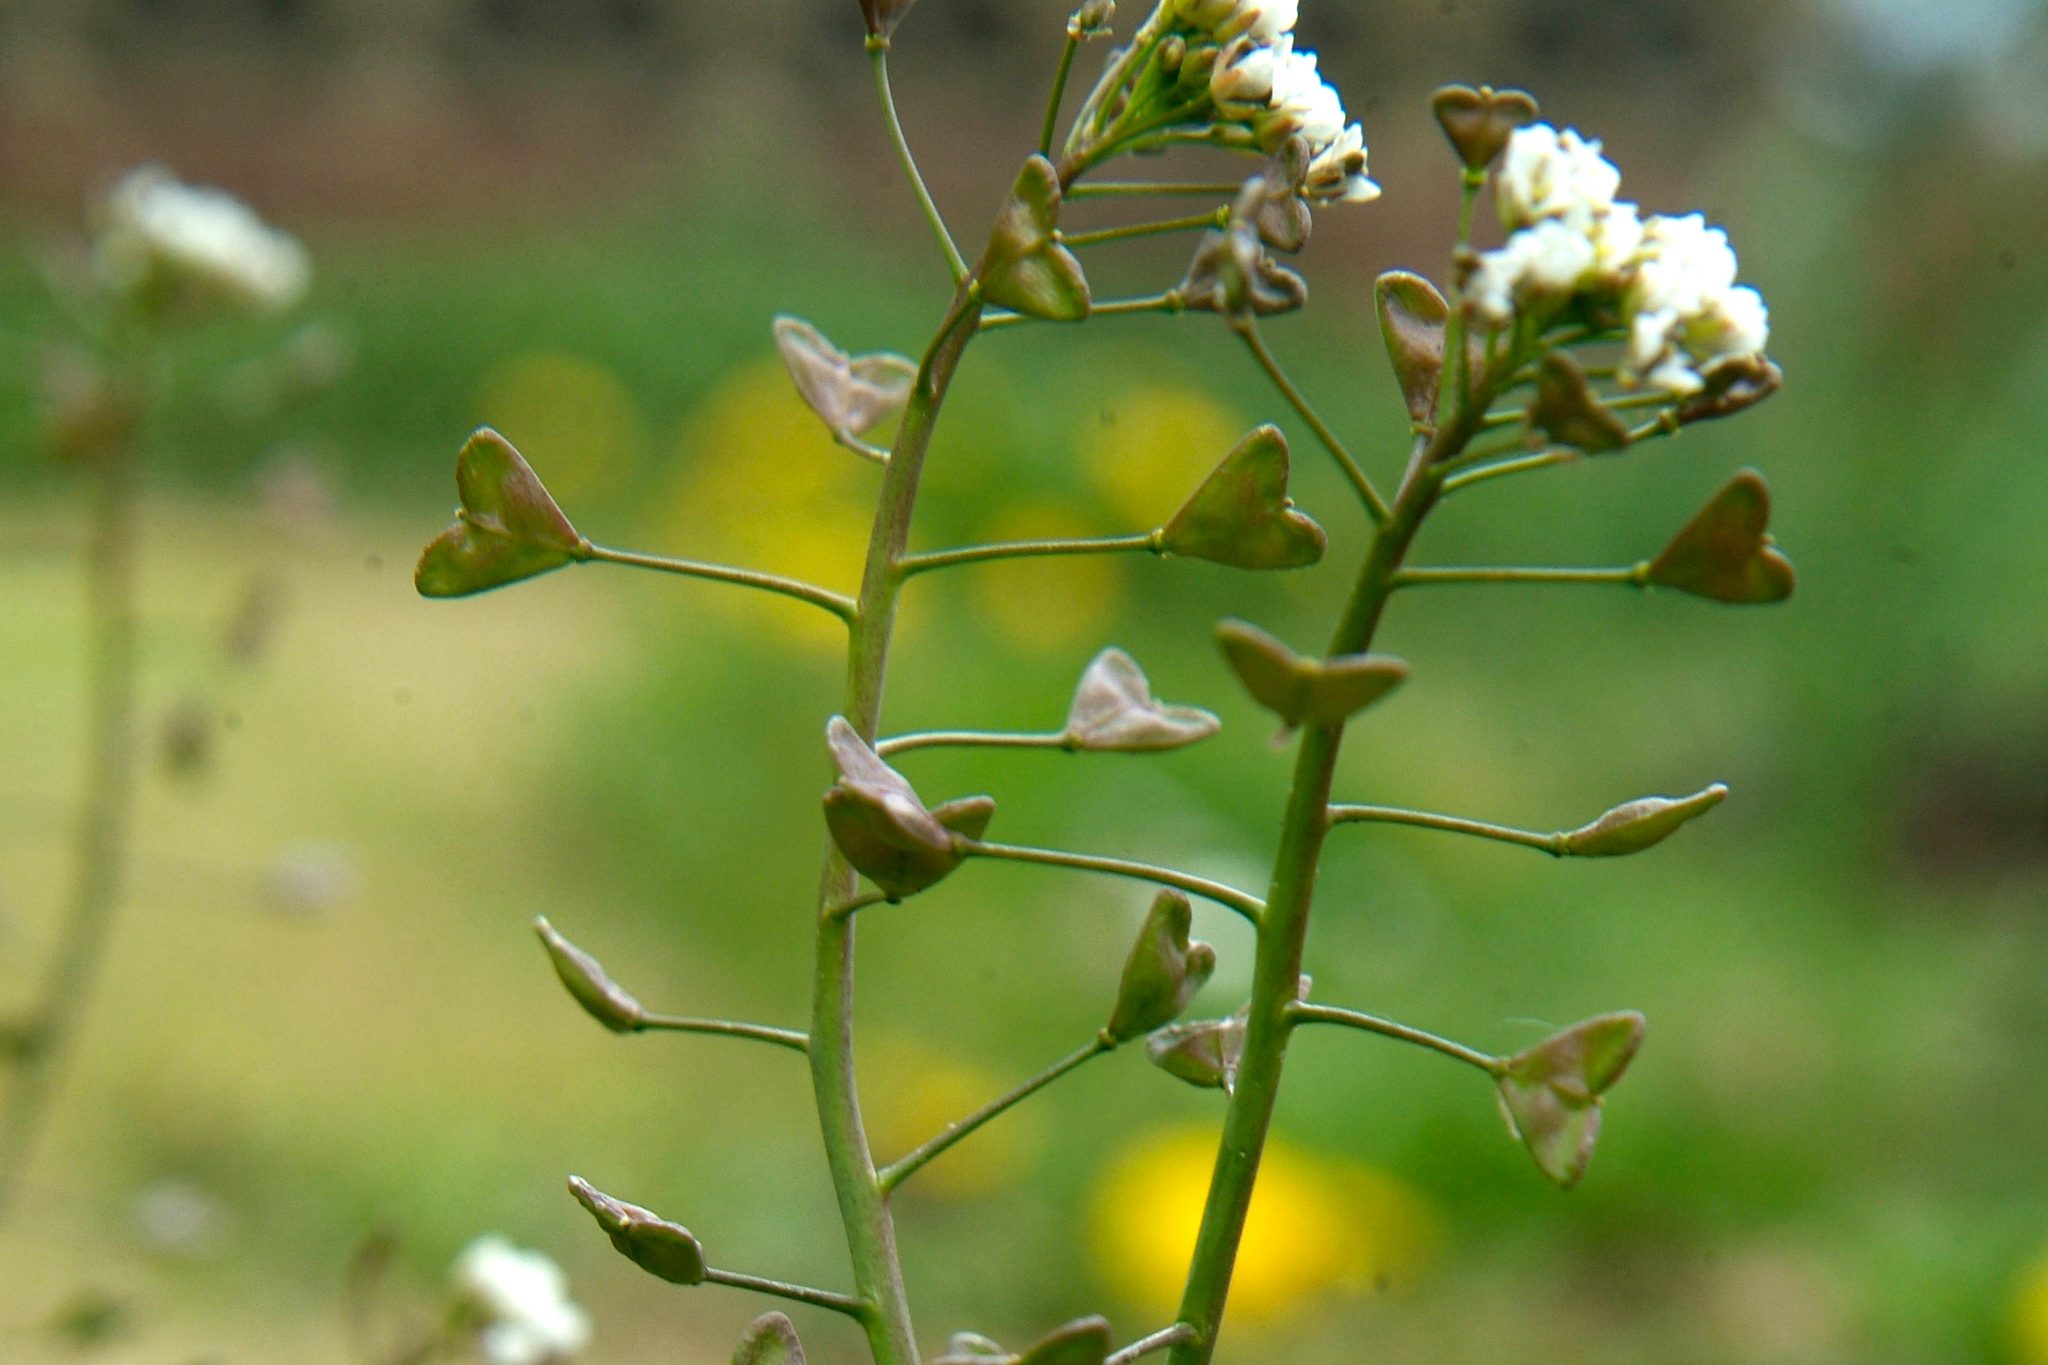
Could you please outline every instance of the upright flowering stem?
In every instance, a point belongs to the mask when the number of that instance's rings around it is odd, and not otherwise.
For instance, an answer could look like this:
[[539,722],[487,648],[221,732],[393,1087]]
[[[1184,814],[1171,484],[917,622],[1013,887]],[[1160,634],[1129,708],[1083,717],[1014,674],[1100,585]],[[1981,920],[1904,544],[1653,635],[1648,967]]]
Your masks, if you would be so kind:
[[[828,850],[821,878],[810,1055],[814,1092],[859,1297],[867,1307],[863,1319],[875,1365],[916,1365],[919,1359],[897,1254],[893,1221],[860,1115],[852,1037],[856,916],[833,913],[856,896],[857,875],[835,846]],[[850,638],[848,678],[842,712],[867,742],[876,741],[905,554],[923,465],[938,415],[964,350],[978,328],[979,287],[971,278],[958,291],[920,369],[885,470]]]
[[59,1070],[85,1014],[103,962],[123,888],[135,784],[134,734],[136,703],[135,553],[138,453],[133,435],[103,451],[96,467],[87,558],[89,745],[86,788],[75,841],[72,895],[28,1032],[4,1118],[0,1118],[0,1221],[20,1193]]

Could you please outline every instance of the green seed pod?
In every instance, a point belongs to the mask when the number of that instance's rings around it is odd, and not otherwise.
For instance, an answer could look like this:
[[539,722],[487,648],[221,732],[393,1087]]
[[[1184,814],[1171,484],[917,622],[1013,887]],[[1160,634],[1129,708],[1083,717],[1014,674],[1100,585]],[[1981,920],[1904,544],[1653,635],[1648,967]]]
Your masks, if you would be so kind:
[[806,1365],[805,1353],[791,1321],[781,1312],[770,1312],[756,1319],[745,1332],[732,1358],[732,1365]]
[[1783,600],[1792,594],[1797,579],[1792,565],[1775,547],[1767,531],[1770,507],[1769,488],[1760,473],[1744,469],[1722,488],[1649,565],[1645,582],[1732,604],[1765,604]]
[[1563,836],[1567,855],[1585,857],[1624,856],[1640,852],[1663,841],[1684,824],[1704,814],[1727,798],[1728,787],[1718,783],[1684,798],[1646,797],[1617,806],[1587,825]]
[[1544,1175],[1564,1189],[1576,1185],[1588,1167],[1601,1126],[1602,1094],[1617,1082],[1642,1044],[1646,1025],[1640,1013],[1621,1012],[1584,1021],[1505,1061],[1498,1083],[1498,1096],[1512,1135],[1524,1143]]
[[669,1282],[690,1287],[703,1283],[707,1266],[700,1243],[687,1229],[662,1219],[646,1209],[610,1197],[574,1175],[567,1182],[573,1195],[592,1215],[618,1251],[646,1271]]
[[974,1332],[962,1331],[954,1334],[949,1340],[945,1353],[933,1361],[931,1365],[1015,1365],[1018,1359],[1016,1354],[1008,1351],[990,1338]]
[[426,547],[415,571],[416,589],[426,597],[457,597],[484,591],[559,568],[581,558],[584,542],[519,452],[501,435],[487,427],[478,429],[463,447],[456,466],[459,501],[456,522]]
[[1227,661],[1253,699],[1278,715],[1287,729],[1305,724],[1336,725],[1383,697],[1408,678],[1408,664],[1392,656],[1378,654],[1346,655],[1320,661],[1299,656],[1271,635],[1243,621],[1225,620],[1216,630]]
[[1672,412],[1682,425],[1734,415],[1765,400],[1782,388],[1783,372],[1776,364],[1761,356],[1732,357],[1710,367],[1703,376],[1705,387],[1699,392],[1680,401]]
[[575,1001],[592,1017],[609,1030],[622,1033],[637,1031],[645,1024],[646,1012],[642,1005],[612,979],[595,959],[559,934],[544,917],[536,917],[535,929],[561,982]]
[[1450,305],[1428,279],[1405,271],[1390,271],[1380,276],[1375,284],[1377,309],[1384,342],[1412,422],[1427,423],[1434,418],[1444,364],[1445,335]]
[[1089,313],[1089,289],[1079,261],[1057,240],[1061,193],[1057,172],[1045,157],[1034,155],[1026,161],[998,218],[977,274],[985,301],[1031,317],[1056,321],[1080,321]]
[[1265,425],[1253,431],[1230,452],[1159,532],[1159,547],[1166,552],[1247,569],[1281,569],[1311,566],[1321,559],[1328,544],[1326,534],[1310,517],[1296,510],[1287,493],[1290,468],[1287,441],[1277,428]]
[[1234,1089],[1237,1071],[1242,1055],[1247,1019],[1243,1011],[1229,1017],[1172,1024],[1153,1033],[1147,1043],[1147,1057],[1156,1066],[1175,1077],[1199,1088],[1219,1088],[1230,1094]]
[[1536,393],[1527,410],[1531,427],[1548,435],[1556,443],[1577,448],[1591,455],[1626,448],[1633,440],[1628,423],[1599,400],[1582,367],[1571,355],[1555,350],[1544,357],[1539,371]]
[[1170,888],[1157,894],[1123,969],[1118,996],[1106,1030],[1119,1044],[1152,1032],[1177,1019],[1213,973],[1216,962],[1214,949],[1206,943],[1191,940],[1192,906],[1186,895]]
[[1121,649],[1107,648],[1097,655],[1087,668],[1076,691],[1063,732],[1064,743],[1071,749],[1106,752],[1151,752],[1178,748],[1207,738],[1220,730],[1220,721],[1211,713],[1198,707],[1166,705],[1154,700],[1147,678],[1135,661]]
[[1432,98],[1432,109],[1445,134],[1469,172],[1482,172],[1500,156],[1514,130],[1536,120],[1540,109],[1533,97],[1522,91],[1453,85],[1440,88]]
[[1214,312],[1236,318],[1277,315],[1304,307],[1308,297],[1307,284],[1299,274],[1277,263],[1266,250],[1262,238],[1261,211],[1269,199],[1261,177],[1253,177],[1241,196],[1229,228],[1204,235],[1176,292],[1189,310]]
[[841,778],[824,796],[825,819],[833,839],[850,864],[876,884],[891,901],[897,901],[933,885],[957,868],[963,856],[957,841],[977,839],[986,828],[995,806],[988,797],[967,798],[928,810],[908,781],[882,760],[843,717],[834,716],[827,727],[828,746]]
[[1018,1365],[1103,1365],[1112,1348],[1111,1326],[1104,1318],[1093,1316],[1071,1321],[1056,1329],[1024,1352]]
[[863,436],[895,419],[905,407],[918,370],[914,361],[888,352],[851,357],[837,348],[811,324],[787,315],[774,319],[774,334],[778,350],[801,396],[834,435],[847,439]]

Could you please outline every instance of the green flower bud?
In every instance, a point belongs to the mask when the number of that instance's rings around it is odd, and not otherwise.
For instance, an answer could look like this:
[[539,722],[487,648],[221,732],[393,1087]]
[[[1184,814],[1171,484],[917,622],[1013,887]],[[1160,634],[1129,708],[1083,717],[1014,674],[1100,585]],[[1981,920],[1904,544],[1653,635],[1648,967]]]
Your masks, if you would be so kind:
[[1310,518],[1296,510],[1286,494],[1290,469],[1287,442],[1277,427],[1258,427],[1233,449],[1158,534],[1162,551],[1247,569],[1278,569],[1304,567],[1319,562],[1328,544],[1324,531]]
[[1624,448],[1633,441],[1629,425],[1599,400],[1580,364],[1568,354],[1555,350],[1544,357],[1539,371],[1536,393],[1529,406],[1528,417],[1531,427],[1546,434],[1556,443],[1596,454]]
[[1067,748],[1109,752],[1152,752],[1182,747],[1209,737],[1220,729],[1220,721],[1210,712],[1197,707],[1164,705],[1153,698],[1147,677],[1132,658],[1120,649],[1104,649],[1088,666],[1075,693],[1063,733]]
[[1489,87],[1474,88],[1454,85],[1440,88],[1432,98],[1432,108],[1444,132],[1468,170],[1481,173],[1500,156],[1514,130],[1536,120],[1539,109],[1533,97],[1520,90],[1496,91]]
[[1279,716],[1285,727],[1340,724],[1396,687],[1409,676],[1408,664],[1392,656],[1376,654],[1344,655],[1322,661],[1299,656],[1274,637],[1244,621],[1226,620],[1218,625],[1217,636],[1227,660],[1253,699]]
[[1026,161],[998,218],[977,274],[985,301],[1032,317],[1057,321],[1078,321],[1088,317],[1090,292],[1079,261],[1057,240],[1061,193],[1057,172],[1045,157],[1034,155]]
[[574,1000],[592,1017],[609,1030],[622,1033],[636,1031],[644,1025],[647,1012],[636,999],[613,981],[596,960],[555,931],[545,917],[536,917],[535,929],[559,978]]
[[732,1358],[732,1365],[806,1365],[805,1354],[791,1321],[781,1312],[769,1312],[756,1319],[745,1332]]
[[1622,1012],[1586,1020],[1505,1061],[1498,1080],[1498,1096],[1512,1135],[1524,1143],[1544,1175],[1564,1189],[1578,1184],[1590,1161],[1601,1125],[1602,1095],[1619,1079],[1642,1044],[1646,1025],[1640,1013]]
[[618,1251],[646,1271],[669,1282],[690,1287],[703,1283],[707,1265],[699,1242],[687,1229],[662,1219],[646,1209],[610,1197],[574,1175],[567,1182],[573,1195],[592,1215]]
[[1157,895],[1127,959],[1107,1033],[1120,1044],[1152,1032],[1177,1018],[1213,973],[1217,957],[1211,945],[1190,939],[1192,908],[1188,896],[1168,888]]
[[1718,783],[1684,798],[1646,797],[1617,806],[1587,825],[1564,835],[1565,852],[1570,856],[1587,857],[1624,856],[1640,852],[1663,841],[1684,824],[1704,814],[1727,798],[1728,787]]
[[1793,566],[1775,547],[1767,532],[1770,504],[1768,485],[1755,470],[1743,470],[1721,489],[1648,566],[1645,582],[1736,605],[1779,602],[1793,594],[1796,578]]
[[456,464],[459,501],[456,522],[426,547],[415,571],[416,589],[425,597],[458,597],[505,585],[564,566],[583,556],[584,542],[519,452],[501,435],[487,427],[478,429],[463,447]]

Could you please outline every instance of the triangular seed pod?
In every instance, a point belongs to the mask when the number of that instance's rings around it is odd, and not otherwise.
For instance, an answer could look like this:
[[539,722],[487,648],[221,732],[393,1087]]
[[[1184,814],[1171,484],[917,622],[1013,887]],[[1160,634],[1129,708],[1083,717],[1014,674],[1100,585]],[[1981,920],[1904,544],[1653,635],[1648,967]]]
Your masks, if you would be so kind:
[[1214,972],[1216,958],[1211,945],[1190,939],[1193,906],[1186,895],[1170,888],[1157,894],[1123,969],[1118,996],[1106,1031],[1118,1042],[1126,1042],[1160,1028],[1177,1018]]
[[544,916],[535,920],[535,929],[561,982],[578,1004],[603,1026],[615,1032],[632,1032],[643,1026],[647,1014],[639,1002],[615,982],[595,959],[555,931]]
[[1645,582],[1736,605],[1783,601],[1792,594],[1797,579],[1791,563],[1775,549],[1767,530],[1770,508],[1769,489],[1762,476],[1754,470],[1739,471],[1649,565]]
[[1026,1350],[1018,1365],[1103,1365],[1112,1348],[1111,1325],[1098,1315],[1067,1322]]
[[1565,1189],[1575,1185],[1584,1175],[1600,1131],[1602,1095],[1619,1080],[1644,1040],[1645,1020],[1636,1012],[1620,1012],[1582,1021],[1505,1061],[1498,1083],[1498,1095],[1512,1133],[1523,1142],[1545,1176]]
[[779,316],[773,324],[777,348],[801,397],[835,435],[847,439],[858,438],[894,419],[906,405],[917,371],[916,363],[905,357],[885,352],[852,357],[837,348],[812,325],[795,317]]
[[1384,342],[1412,422],[1425,423],[1434,418],[1444,364],[1445,335],[1449,314],[1449,303],[1429,280],[1406,271],[1390,271],[1380,276],[1375,285],[1376,304]]
[[1684,798],[1646,797],[1616,806],[1592,822],[1563,836],[1565,849],[1569,856],[1586,857],[1624,856],[1643,851],[1663,841],[1683,825],[1707,812],[1727,798],[1728,787],[1718,783]]
[[781,1312],[770,1312],[756,1319],[745,1332],[732,1358],[732,1365],[806,1365],[805,1354],[791,1321]]
[[1731,357],[1710,367],[1703,376],[1705,387],[1699,392],[1680,401],[1672,413],[1681,424],[1718,419],[1746,410],[1772,396],[1783,386],[1783,372],[1777,365],[1763,356]]
[[1074,749],[1111,752],[1150,752],[1178,748],[1207,738],[1221,729],[1218,718],[1200,707],[1164,705],[1153,698],[1147,678],[1135,661],[1121,649],[1109,648],[1099,653],[1086,669],[1075,693],[1063,733],[1066,745]]
[[881,759],[843,717],[834,716],[827,726],[828,747],[841,778],[824,796],[825,821],[836,844],[852,866],[875,883],[892,902],[932,886],[955,869],[963,858],[958,840],[979,838],[993,812],[993,802],[987,797],[967,798],[933,810],[926,807],[908,781]]
[[1197,1088],[1222,1088],[1226,1093],[1233,1092],[1248,1020],[1243,1011],[1227,1018],[1191,1021],[1167,1026],[1153,1033],[1147,1041],[1147,1056],[1156,1067]]
[[1026,161],[1001,212],[977,274],[985,301],[1038,319],[1075,322],[1088,317],[1090,292],[1080,263],[1057,239],[1061,194],[1057,173],[1046,158],[1035,155]]
[[1159,545],[1163,551],[1246,569],[1279,569],[1303,567],[1319,562],[1327,546],[1327,536],[1311,518],[1296,510],[1287,495],[1289,462],[1287,442],[1277,428],[1266,426],[1255,429],[1226,456],[1159,533]]
[[689,1287],[703,1283],[707,1266],[700,1243],[687,1229],[665,1220],[643,1208],[610,1197],[574,1175],[568,1181],[572,1194],[592,1215],[617,1250],[649,1273],[669,1282]]
[[1515,129],[1535,121],[1539,112],[1535,99],[1523,91],[1453,85],[1440,88],[1432,98],[1432,108],[1444,132],[1468,170],[1481,172],[1500,156]]
[[1528,408],[1529,424],[1559,444],[1575,447],[1591,455],[1624,448],[1634,440],[1628,423],[1599,400],[1582,367],[1572,356],[1555,350],[1544,357],[1538,376],[1536,393]]
[[456,521],[425,548],[414,574],[417,591],[428,597],[459,597],[502,586],[567,565],[583,555],[584,542],[519,452],[505,438],[489,428],[479,428],[463,447],[456,464],[459,501]]
[[1387,694],[1409,676],[1407,663],[1391,656],[1378,654],[1346,655],[1319,661],[1298,656],[1274,637],[1244,621],[1226,620],[1218,625],[1218,639],[1228,662],[1253,698],[1278,716],[1289,729],[1305,724],[1337,725]]

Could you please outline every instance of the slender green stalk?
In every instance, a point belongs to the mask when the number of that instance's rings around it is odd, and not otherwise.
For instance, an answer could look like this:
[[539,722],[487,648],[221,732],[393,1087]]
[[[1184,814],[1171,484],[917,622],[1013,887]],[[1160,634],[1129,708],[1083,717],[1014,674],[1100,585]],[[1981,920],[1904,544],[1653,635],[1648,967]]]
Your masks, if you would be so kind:
[[1044,116],[1038,150],[1040,155],[1049,157],[1057,129],[1058,117],[1083,34],[1076,25],[1069,23],[1066,39],[1053,81]]
[[1297,1003],[1289,1007],[1288,1015],[1295,1024],[1328,1024],[1348,1027],[1416,1045],[1455,1059],[1497,1076],[1503,1065],[1499,1059],[1431,1033],[1376,1016],[1345,1008],[1308,1003]]
[[924,1166],[995,1118],[1089,1061],[1115,1048],[1117,1042],[1103,1034],[995,1100],[954,1123],[914,1150],[881,1170],[879,1177],[885,1194],[890,1193]]
[[1401,570],[1395,577],[1394,587],[1460,584],[1612,584],[1640,587],[1647,583],[1650,564],[1644,561],[1631,566],[1604,568],[1494,567],[1424,567]]
[[1163,554],[1160,531],[1153,531],[1125,536],[1012,542],[973,546],[908,556],[898,562],[900,576],[906,578],[935,570],[973,563],[1022,558],[1132,552]]
[[879,464],[887,462],[888,451],[849,433],[835,432],[833,436],[835,443],[866,460]]
[[1069,200],[1105,197],[1171,196],[1178,197],[1235,196],[1243,186],[1234,182],[1107,182],[1097,181],[1074,186],[1066,195]]
[[1567,856],[1566,836],[1563,832],[1540,833],[1474,820],[1400,808],[1368,805],[1332,805],[1327,817],[1332,826],[1349,823],[1388,823],[1468,835],[1531,848],[1559,857]]
[[823,609],[850,624],[856,615],[857,605],[853,599],[809,583],[769,573],[721,565],[625,551],[587,543],[581,554],[586,560],[627,566],[720,582],[776,593]]
[[[1094,303],[1090,308],[1089,319],[1155,313],[1179,314],[1185,310],[1185,300],[1176,289],[1157,295]],[[985,315],[982,326],[983,331],[999,329],[1037,320],[1027,315],[1008,311],[994,311]]]
[[1576,450],[1556,449],[1541,453],[1479,466],[1452,475],[1444,481],[1443,492],[1447,495],[1492,479],[1577,462],[1582,458]]
[[1194,1338],[1193,1329],[1184,1324],[1177,1323],[1131,1343],[1106,1357],[1103,1365],[1129,1365],[1145,1357]]
[[1145,881],[1178,889],[1233,909],[1255,924],[1259,923],[1265,906],[1257,897],[1218,882],[1166,868],[1124,859],[975,841],[965,846],[969,856],[1068,868]]
[[949,747],[1022,748],[1071,750],[1077,747],[1065,732],[1049,733],[987,732],[981,731],[936,731],[912,733],[883,740],[875,746],[878,755],[886,758],[901,753],[922,748]]
[[920,208],[941,248],[956,287],[967,281],[970,271],[942,217],[919,170],[903,130],[891,88],[887,68],[888,42],[886,38],[870,38],[869,47],[877,92],[889,136],[905,175],[918,201]]
[[[834,845],[828,847],[821,873],[809,1057],[824,1145],[860,1299],[873,1310],[862,1318],[875,1365],[918,1365],[919,1359],[896,1247],[893,1222],[878,1176],[860,1110],[853,1043],[856,921],[852,909],[872,900],[859,894],[857,874]],[[847,684],[841,712],[870,744],[877,736],[901,584],[899,564],[907,545],[921,477],[936,421],[963,353],[977,330],[981,304],[978,286],[971,279],[960,287],[921,363],[882,480],[849,641]]]
[[139,451],[133,437],[106,452],[94,473],[86,567],[88,652],[89,742],[85,792],[76,833],[70,900],[31,1020],[27,1045],[18,1058],[5,1114],[0,1116],[0,1222],[4,1220],[19,1194],[44,1123],[61,1066],[68,1057],[99,980],[124,890],[136,788],[135,735],[137,700],[136,544],[138,539]]
[[1205,213],[1169,219],[1061,235],[1061,240],[1067,247],[1082,247],[1188,231],[1220,228],[1228,223],[1229,213],[1227,206]]
[[662,1031],[724,1036],[767,1043],[803,1053],[809,1050],[809,1036],[799,1031],[734,1021],[655,1014],[642,1016],[635,1031]]
[[1373,521],[1382,527],[1388,522],[1390,513],[1386,502],[1336,433],[1319,415],[1266,344],[1255,319],[1247,318],[1232,324],[1233,329],[1245,342],[1269,379],[1331,454],[1364,503]]
[[873,1317],[873,1311],[864,1300],[830,1291],[714,1268],[705,1268],[705,1282],[745,1290],[807,1304],[853,1317],[866,1323]]

